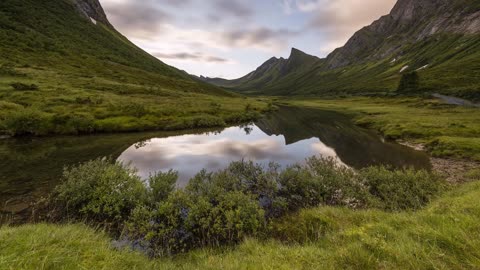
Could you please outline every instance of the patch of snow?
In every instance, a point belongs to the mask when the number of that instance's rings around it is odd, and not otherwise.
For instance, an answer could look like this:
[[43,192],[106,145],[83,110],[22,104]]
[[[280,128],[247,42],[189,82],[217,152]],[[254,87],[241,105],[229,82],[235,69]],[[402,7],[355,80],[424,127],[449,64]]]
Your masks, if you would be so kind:
[[417,71],[419,71],[425,69],[430,65],[428,64],[426,65],[421,67],[416,70]]
[[90,17],[90,19],[92,22],[92,24],[93,22],[96,26],[97,22],[94,18]]
[[400,73],[401,73],[410,67],[408,66],[410,65],[407,65],[403,67],[400,71]]

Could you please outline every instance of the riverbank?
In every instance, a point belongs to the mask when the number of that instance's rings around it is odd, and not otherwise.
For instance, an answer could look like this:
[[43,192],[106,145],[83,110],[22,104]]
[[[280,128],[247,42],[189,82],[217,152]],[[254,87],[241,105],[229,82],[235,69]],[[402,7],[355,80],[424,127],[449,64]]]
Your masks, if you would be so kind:
[[444,103],[440,100],[434,99],[408,98],[347,98],[328,100],[312,99],[308,100],[300,99],[281,101],[292,105],[326,109],[350,114],[358,125],[370,128],[379,132],[384,138],[396,141],[417,150],[427,152],[431,157],[431,161],[434,171],[441,174],[451,183],[462,183],[470,181],[468,176],[471,172],[480,167],[480,109],[473,107],[465,107]]
[[323,99],[303,99],[299,98],[291,100],[279,100],[279,102],[294,105],[337,111],[351,115],[355,120],[356,124],[376,130],[387,140],[400,140],[425,145],[426,151],[435,158],[462,159],[480,161],[480,110],[476,108],[462,107],[445,104],[438,100],[434,99],[410,98],[351,98],[327,100]]
[[245,240],[237,247],[214,249],[200,249],[175,257],[152,260],[138,253],[125,250],[115,250],[107,234],[81,225],[49,225],[45,224],[29,225],[14,228],[4,227],[0,229],[0,264],[7,269],[433,269],[475,269],[480,267],[480,191],[480,182],[474,182],[459,186],[433,202],[426,209],[413,213],[389,213],[373,210],[354,211],[342,208],[322,207],[305,211],[276,222],[277,238],[266,240],[251,238]]
[[[460,184],[472,181],[473,180],[470,175],[480,168],[480,162],[462,159],[440,158],[430,157],[430,162],[431,162],[433,171],[443,176],[446,180],[448,182],[452,184]],[[418,151],[427,151],[425,145],[420,143],[416,143],[405,141],[399,141],[400,144],[407,146]]]

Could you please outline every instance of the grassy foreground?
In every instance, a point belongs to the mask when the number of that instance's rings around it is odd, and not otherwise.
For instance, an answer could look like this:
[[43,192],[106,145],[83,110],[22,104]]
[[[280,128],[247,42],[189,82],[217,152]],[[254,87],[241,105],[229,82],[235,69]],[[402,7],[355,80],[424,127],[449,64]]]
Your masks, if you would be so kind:
[[26,225],[18,228],[4,227],[0,229],[0,269],[7,269],[479,269],[480,263],[480,183],[474,182],[459,187],[430,204],[427,208],[415,213],[388,213],[374,210],[356,211],[340,208],[324,207],[305,211],[273,224],[272,233],[278,240],[247,239],[238,247],[215,250],[203,249],[169,259],[150,260],[140,254],[127,251],[118,251],[111,248],[110,240],[106,235],[82,225]]
[[416,98],[348,98],[332,100],[306,99],[287,100],[289,104],[339,111],[354,115],[357,124],[378,130],[388,139],[401,139],[426,144],[428,150],[433,156],[463,158],[480,161],[480,110],[476,108],[470,108],[447,105],[435,100]]

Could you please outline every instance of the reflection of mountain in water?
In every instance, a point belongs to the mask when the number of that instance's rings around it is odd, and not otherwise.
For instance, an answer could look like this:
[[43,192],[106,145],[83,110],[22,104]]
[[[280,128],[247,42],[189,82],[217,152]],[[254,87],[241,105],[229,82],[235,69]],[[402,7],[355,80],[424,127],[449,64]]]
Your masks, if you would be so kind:
[[424,153],[416,151],[404,146],[395,143],[383,142],[381,138],[375,134],[369,131],[356,126],[351,121],[348,117],[334,112],[311,109],[288,107],[283,107],[278,111],[273,113],[260,120],[255,123],[262,131],[269,135],[283,135],[287,144],[292,144],[296,142],[314,137],[318,138],[326,145],[334,149],[341,160],[346,164],[355,168],[361,168],[375,165],[386,164],[400,168],[404,167],[425,168],[431,168],[428,156]]
[[[74,165],[98,158],[105,157],[117,158],[123,152],[134,144],[139,147],[148,139],[155,137],[166,137],[174,135],[196,133],[191,131],[182,132],[164,132],[129,134],[115,134],[92,136],[74,136],[43,138],[32,138],[6,139],[0,140],[0,216],[2,211],[17,212],[27,209],[30,202],[51,191],[60,181],[64,167]],[[214,130],[199,130],[201,133]]]

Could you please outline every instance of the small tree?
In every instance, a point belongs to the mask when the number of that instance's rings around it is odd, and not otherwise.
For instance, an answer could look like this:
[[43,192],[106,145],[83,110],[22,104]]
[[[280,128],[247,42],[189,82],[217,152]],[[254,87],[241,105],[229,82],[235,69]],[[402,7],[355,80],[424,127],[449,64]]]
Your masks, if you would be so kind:
[[396,92],[403,93],[414,93],[418,91],[419,87],[419,77],[416,71],[409,73],[407,73],[403,74]]

